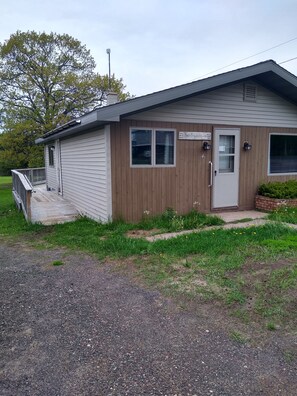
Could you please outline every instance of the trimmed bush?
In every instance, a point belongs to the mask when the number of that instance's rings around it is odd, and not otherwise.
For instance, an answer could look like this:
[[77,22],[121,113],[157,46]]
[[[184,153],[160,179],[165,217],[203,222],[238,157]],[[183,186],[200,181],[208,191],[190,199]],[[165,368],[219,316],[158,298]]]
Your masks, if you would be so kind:
[[260,195],[267,197],[279,199],[292,199],[297,198],[297,181],[295,180],[288,180],[290,181],[282,182],[274,182],[264,183],[259,186],[258,193]]

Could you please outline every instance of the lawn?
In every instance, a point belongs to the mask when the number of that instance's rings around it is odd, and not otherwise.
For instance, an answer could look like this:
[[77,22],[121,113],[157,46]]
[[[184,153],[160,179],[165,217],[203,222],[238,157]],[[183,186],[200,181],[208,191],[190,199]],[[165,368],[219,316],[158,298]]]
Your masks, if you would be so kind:
[[11,200],[12,192],[12,177],[8,176],[0,176],[0,209],[1,211],[5,210],[12,205],[12,198]]
[[[295,302],[297,286],[297,234],[295,230],[283,224],[279,212],[277,220],[264,226],[230,230],[224,230],[220,227],[221,221],[215,217],[193,212],[186,216],[179,216],[171,210],[156,218],[146,217],[138,224],[130,224],[120,221],[107,224],[101,224],[85,218],[69,223],[54,226],[28,225],[21,214],[16,210],[12,202],[11,191],[6,178],[5,183],[0,178],[0,238],[25,238],[40,247],[54,247],[61,246],[94,254],[102,261],[114,262],[118,268],[133,274],[151,287],[158,287],[163,293],[199,302],[215,302],[238,320],[245,323],[256,323],[270,331],[281,329],[292,332],[297,320]],[[208,225],[218,225],[218,229],[180,236],[173,239],[149,242],[143,237],[129,237],[142,231],[170,231],[189,228],[200,228]],[[290,223],[297,219],[297,212],[290,214]]]
[[276,221],[284,222],[292,224],[297,224],[297,208],[283,206],[278,209],[270,214],[269,215],[269,219]]
[[0,188],[5,186],[8,187],[6,186],[11,186],[12,182],[12,177],[10,176],[0,176]]
[[32,225],[27,223],[24,217],[16,208],[13,201],[12,194],[12,178],[9,176],[0,176],[0,237],[3,236],[11,237],[38,231],[42,227],[38,225]]

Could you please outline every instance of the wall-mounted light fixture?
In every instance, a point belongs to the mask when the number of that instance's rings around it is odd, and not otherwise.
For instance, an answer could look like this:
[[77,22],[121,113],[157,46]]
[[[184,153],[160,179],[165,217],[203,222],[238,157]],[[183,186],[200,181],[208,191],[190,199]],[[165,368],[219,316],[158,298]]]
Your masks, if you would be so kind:
[[211,147],[210,142],[209,144],[206,140],[205,142],[204,140],[202,148],[206,151],[211,149]]
[[243,149],[246,151],[248,151],[252,149],[252,145],[250,144],[246,141],[245,141],[243,145]]

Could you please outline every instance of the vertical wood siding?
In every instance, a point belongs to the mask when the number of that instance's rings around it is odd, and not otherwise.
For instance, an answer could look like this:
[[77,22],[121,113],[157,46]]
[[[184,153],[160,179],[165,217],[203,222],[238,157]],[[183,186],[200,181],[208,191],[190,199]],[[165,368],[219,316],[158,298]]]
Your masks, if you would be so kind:
[[67,139],[61,141],[61,161],[63,192],[63,196],[73,202],[79,211],[91,218],[105,222],[109,220],[111,207],[109,203],[110,199],[110,178],[108,173],[107,156],[108,149],[107,147],[108,141],[107,139],[108,131],[100,130]]
[[[297,179],[297,175],[292,175],[274,176],[268,175],[269,142],[269,137],[270,133],[297,134],[297,128],[279,128],[257,127],[241,127],[241,142],[240,165],[239,201],[239,208],[243,210],[254,208],[255,202],[255,196],[260,183],[272,181],[285,181],[291,179]],[[252,149],[249,151],[245,151],[242,149],[244,141],[248,141],[252,145]]]
[[211,124],[216,123],[230,126],[234,125],[282,127],[296,127],[297,123],[297,117],[296,106],[288,102],[272,92],[257,83],[257,101],[253,102],[243,101],[243,83],[239,83],[197,96],[179,101],[172,104],[161,106],[156,109],[134,115],[130,118],[141,120],[164,121],[195,123],[204,123]]
[[[139,221],[147,210],[152,214],[162,213],[168,207],[174,208],[179,213],[186,213],[194,207],[203,212],[211,212],[211,188],[208,187],[209,179],[208,163],[213,157],[212,150],[206,152],[202,150],[203,141],[176,140],[176,167],[165,168],[130,168],[129,130],[131,126],[154,128],[167,128],[176,129],[177,135],[179,131],[194,131],[213,132],[214,128],[227,127],[220,124],[200,124],[126,120],[111,126],[112,192],[113,218],[121,217],[130,221]],[[292,178],[296,179],[296,175],[288,176],[268,176],[268,157],[269,133],[293,133],[297,135],[297,128],[244,127],[237,124],[241,131],[239,182],[239,210],[254,209],[255,194],[260,183],[267,181],[284,181]],[[248,141],[252,146],[252,150],[247,152],[243,150],[243,141]]]
[[212,125],[181,124],[140,121],[124,121],[119,124],[113,124],[111,128],[112,187],[113,218],[122,217],[130,221],[137,221],[143,217],[144,211],[148,211],[152,214],[162,213],[168,207],[173,208],[180,213],[185,213],[192,209],[193,205],[200,210],[206,212],[210,210],[210,197],[208,163],[211,158],[211,154],[202,150],[202,141],[176,140],[176,167],[163,167],[135,168],[130,167],[129,126],[148,127],[156,127],[176,129],[177,135],[179,131],[197,131],[212,132]]
[[[48,147],[53,145],[53,143],[50,144],[45,146],[45,165],[46,169],[47,187],[48,189],[57,190],[57,180],[56,163],[56,158],[54,158],[54,168],[53,166],[49,166],[49,160]],[[55,150],[55,152],[55,157],[57,154]]]

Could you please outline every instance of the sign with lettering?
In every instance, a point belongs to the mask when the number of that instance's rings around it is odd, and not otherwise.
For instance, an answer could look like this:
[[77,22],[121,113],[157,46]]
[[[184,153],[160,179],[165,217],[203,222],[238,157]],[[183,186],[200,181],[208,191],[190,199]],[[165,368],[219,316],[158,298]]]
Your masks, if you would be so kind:
[[182,140],[211,140],[211,132],[179,132],[179,139]]

